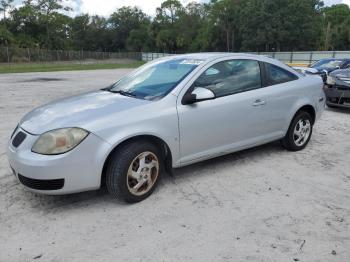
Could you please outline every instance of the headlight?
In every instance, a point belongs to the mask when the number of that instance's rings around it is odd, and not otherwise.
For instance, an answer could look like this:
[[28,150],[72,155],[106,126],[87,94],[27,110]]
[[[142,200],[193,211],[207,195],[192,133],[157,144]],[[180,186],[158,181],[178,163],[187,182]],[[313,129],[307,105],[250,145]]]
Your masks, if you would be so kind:
[[327,79],[327,84],[331,85],[335,85],[336,83],[336,79],[334,77],[330,76],[328,76]]
[[47,132],[41,135],[37,140],[32,148],[32,152],[45,155],[54,155],[66,153],[74,148],[78,145],[86,138],[89,133],[85,130],[78,128],[66,128],[62,129],[59,129]]

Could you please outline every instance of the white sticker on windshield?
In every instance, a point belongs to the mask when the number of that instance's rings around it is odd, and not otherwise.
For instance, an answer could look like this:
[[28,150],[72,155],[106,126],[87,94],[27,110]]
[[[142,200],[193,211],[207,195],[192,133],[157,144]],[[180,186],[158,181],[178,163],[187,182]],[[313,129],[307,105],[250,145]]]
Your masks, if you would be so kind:
[[204,62],[203,60],[189,59],[185,59],[187,60],[183,60],[180,64],[193,65],[199,65],[203,62]]

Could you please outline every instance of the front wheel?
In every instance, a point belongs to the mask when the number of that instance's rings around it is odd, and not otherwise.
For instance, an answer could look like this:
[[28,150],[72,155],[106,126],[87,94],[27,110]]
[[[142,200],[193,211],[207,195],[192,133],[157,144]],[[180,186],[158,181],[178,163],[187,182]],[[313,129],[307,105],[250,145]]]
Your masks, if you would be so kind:
[[148,197],[153,192],[157,185],[163,169],[162,155],[157,147],[153,144],[146,141],[136,141],[127,144],[116,150],[111,157],[106,170],[106,186],[110,194],[123,201],[131,203],[141,201]]
[[309,142],[312,134],[313,128],[313,123],[312,118],[309,113],[308,113],[304,111],[300,111],[294,118],[285,137],[281,141],[283,146],[288,150],[293,151],[297,151],[301,150],[305,148]]

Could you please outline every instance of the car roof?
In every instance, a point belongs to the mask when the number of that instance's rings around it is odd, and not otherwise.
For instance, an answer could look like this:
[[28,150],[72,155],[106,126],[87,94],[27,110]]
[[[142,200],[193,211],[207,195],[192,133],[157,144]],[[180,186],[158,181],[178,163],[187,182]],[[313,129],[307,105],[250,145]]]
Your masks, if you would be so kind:
[[164,58],[167,60],[178,59],[187,59],[200,60],[209,61],[222,58],[229,57],[241,57],[239,58],[245,57],[251,59],[258,59],[267,58],[266,56],[243,53],[215,52],[209,52],[205,53],[192,53],[190,54],[172,55]]
[[209,63],[216,60],[217,59],[223,59],[227,58],[230,59],[234,59],[235,57],[238,59],[247,59],[260,61],[271,64],[276,65],[288,71],[292,72],[297,75],[301,76],[301,74],[292,68],[280,61],[271,57],[264,55],[259,55],[244,53],[228,53],[230,52],[222,53],[210,52],[206,53],[194,53],[190,54],[176,55],[166,56],[156,60],[161,61],[170,61],[176,59],[200,60],[201,60],[205,63]]

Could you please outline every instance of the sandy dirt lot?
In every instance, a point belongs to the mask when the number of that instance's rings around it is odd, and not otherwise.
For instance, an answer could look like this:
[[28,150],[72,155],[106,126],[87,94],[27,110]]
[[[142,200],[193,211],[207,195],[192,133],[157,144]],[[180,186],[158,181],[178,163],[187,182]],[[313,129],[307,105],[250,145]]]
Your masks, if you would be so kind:
[[176,170],[174,176],[165,176],[155,193],[147,200],[139,204],[127,205],[116,201],[103,190],[66,196],[43,196],[28,192],[16,181],[8,166],[5,153],[7,140],[22,115],[34,107],[57,98],[104,87],[116,80],[129,70],[104,70],[100,71],[0,75],[0,261],[151,261],[275,261],[281,262],[308,261],[350,261],[350,112],[327,110],[315,127],[314,135],[308,147],[302,152],[293,153],[283,150],[278,143],[274,143]]

